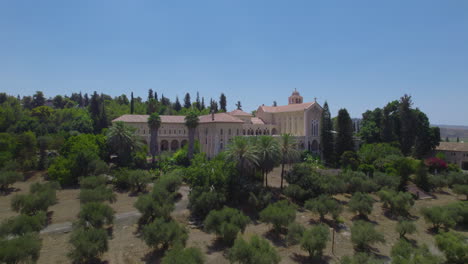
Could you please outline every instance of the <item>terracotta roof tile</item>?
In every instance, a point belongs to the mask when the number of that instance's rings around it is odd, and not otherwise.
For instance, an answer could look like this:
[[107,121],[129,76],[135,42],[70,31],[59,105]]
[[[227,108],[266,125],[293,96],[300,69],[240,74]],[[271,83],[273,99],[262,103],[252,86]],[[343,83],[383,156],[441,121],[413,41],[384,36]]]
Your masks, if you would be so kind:
[[216,113],[218,114],[214,114],[214,122],[211,114],[207,115],[199,116],[199,122],[202,123],[213,123],[217,122],[226,123],[244,123],[243,121],[229,114],[225,113]]
[[[146,123],[148,119],[149,115],[132,115],[126,114],[128,115],[123,115],[113,120],[112,121],[112,122],[121,121],[131,123]],[[185,123],[185,116],[167,115],[162,115],[160,116],[162,124],[163,123]]]
[[252,117],[251,120],[252,124],[257,124],[262,125],[266,124],[261,119],[256,117]]
[[229,114],[235,116],[252,116],[252,114],[248,113],[238,109],[237,109],[235,110],[234,110],[228,113]]
[[436,150],[445,151],[453,151],[468,152],[468,143],[456,142],[440,142],[439,146],[436,147]]
[[294,104],[279,106],[261,106],[262,110],[267,113],[271,113],[288,112],[302,111],[316,103],[314,102],[310,102],[306,103],[298,104]]
[[[215,122],[228,123],[244,123],[240,119],[225,113],[218,113],[214,115],[214,121],[212,119],[212,114],[207,115],[199,116],[199,123],[210,123]],[[130,123],[146,123],[148,119],[149,115],[132,115],[126,114],[128,115],[123,115],[111,121],[114,122],[120,121]],[[185,116],[169,115],[161,115],[160,117],[162,123],[180,123],[185,124]]]

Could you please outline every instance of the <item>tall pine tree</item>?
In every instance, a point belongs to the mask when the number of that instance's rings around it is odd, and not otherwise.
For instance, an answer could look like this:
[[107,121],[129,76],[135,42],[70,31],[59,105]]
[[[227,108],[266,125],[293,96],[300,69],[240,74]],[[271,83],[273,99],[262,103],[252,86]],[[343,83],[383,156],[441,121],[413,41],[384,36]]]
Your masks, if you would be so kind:
[[321,134],[320,132],[321,140],[321,147],[322,155],[324,163],[328,166],[334,166],[335,162],[334,143],[334,139],[332,131],[333,131],[333,124],[331,119],[331,115],[329,109],[328,103],[325,101],[321,118]]
[[148,101],[151,101],[149,100],[154,99],[154,96],[153,91],[154,90],[150,89],[148,91]]
[[198,91],[197,93],[195,105],[195,106],[200,112],[201,108],[201,105],[199,93]]
[[400,146],[401,150],[404,155],[408,155],[411,153],[411,149],[414,143],[415,136],[414,125],[414,117],[412,109],[411,111],[412,102],[411,97],[405,94],[400,100],[399,114],[400,116]]
[[340,109],[338,113],[337,122],[337,126],[336,149],[336,157],[341,159],[341,155],[346,151],[354,151],[353,132],[353,128],[352,121],[347,110],[345,109]]
[[131,114],[134,114],[134,99],[133,92],[131,92],[131,96],[130,109]]
[[183,108],[182,107],[179,100],[178,96],[176,96],[176,101],[175,99],[174,107],[173,107],[175,111],[179,111]]
[[219,103],[220,110],[226,112],[227,110],[226,108],[227,104],[226,95],[225,97],[224,93],[221,93]]
[[191,100],[189,92],[188,94],[187,92],[184,98],[184,108],[188,108],[187,109],[191,108]]

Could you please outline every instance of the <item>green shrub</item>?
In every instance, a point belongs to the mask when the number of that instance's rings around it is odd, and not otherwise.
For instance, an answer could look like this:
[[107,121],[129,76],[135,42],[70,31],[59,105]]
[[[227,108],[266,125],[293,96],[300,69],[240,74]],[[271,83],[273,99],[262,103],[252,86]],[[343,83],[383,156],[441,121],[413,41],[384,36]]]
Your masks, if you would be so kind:
[[156,249],[161,246],[165,249],[169,247],[180,246],[184,247],[188,237],[188,233],[186,229],[173,220],[166,221],[165,219],[161,218],[157,218],[152,222],[148,224],[143,227],[142,232],[143,238],[146,244],[151,247]]
[[396,176],[397,175],[388,174],[380,172],[375,172],[373,176],[373,180],[378,187],[380,189],[385,187],[386,188],[390,189],[397,190],[400,181],[400,177]]
[[130,189],[129,176],[129,171],[126,169],[120,169],[115,172],[112,182],[116,189],[123,190],[128,190]]
[[102,229],[89,228],[89,229],[80,228],[73,230],[71,235],[70,242],[72,246],[69,256],[73,262],[78,263],[92,263],[96,262],[102,254],[108,250],[108,238],[106,230]]
[[306,201],[305,205],[304,207],[308,210],[309,210],[320,215],[320,220],[323,221],[326,214],[331,214],[333,218],[333,219],[337,219],[340,214],[342,211],[342,207],[339,202],[332,198],[327,195],[320,195],[320,196],[314,199]]
[[42,244],[42,242],[38,234],[29,233],[22,236],[14,237],[10,239],[0,239],[0,263],[14,264],[15,263],[35,263],[38,259],[40,255],[40,251]]
[[439,234],[435,236],[437,246],[445,255],[448,262],[449,263],[459,264],[463,264],[468,263],[468,244],[466,241],[466,237],[458,233],[452,232],[447,232],[445,233]]
[[248,201],[250,205],[256,209],[258,211],[263,210],[271,201],[272,197],[272,193],[269,191],[265,189],[261,189],[261,191],[256,195],[252,192],[249,193],[249,197]]
[[164,187],[167,191],[171,192],[175,192],[180,186],[182,184],[182,180],[183,178],[180,170],[175,170],[163,175],[157,180],[155,184],[158,184]]
[[416,226],[413,221],[401,220],[400,220],[397,225],[396,228],[397,233],[399,233],[400,237],[401,238],[405,238],[405,235],[408,234],[412,234],[416,232]]
[[22,174],[15,171],[0,171],[0,192],[4,192],[8,191],[10,185],[11,185],[18,181],[22,181],[24,178],[24,176]]
[[231,245],[234,241],[238,233],[244,231],[246,226],[249,222],[249,218],[243,214],[239,210],[227,207],[222,208],[224,209],[218,211],[214,210],[209,213],[205,219],[204,224],[205,230],[209,232],[213,232],[217,234],[226,244]]
[[81,204],[84,204],[92,202],[101,202],[108,201],[112,203],[116,201],[116,196],[112,189],[109,188],[105,186],[98,186],[97,188],[93,189],[81,189],[80,192],[79,197]]
[[357,212],[360,216],[367,216],[368,215],[372,212],[373,206],[374,201],[370,195],[364,193],[356,192],[358,193],[354,193],[350,200],[348,204],[349,209],[353,212]]
[[433,227],[436,231],[438,231],[440,227],[444,226],[446,229],[452,227],[456,225],[456,215],[454,211],[448,209],[448,207],[439,206],[435,206],[433,207],[427,208],[423,208],[422,207],[421,212],[426,221],[432,223]]
[[270,205],[262,211],[260,213],[260,220],[267,223],[271,223],[275,232],[281,231],[281,229],[286,227],[295,220],[296,214],[296,208],[287,201],[283,200]]
[[151,222],[157,218],[163,218],[169,221],[170,217],[170,213],[174,210],[174,206],[175,194],[169,192],[161,186],[155,185],[151,193],[147,194],[140,195],[134,205],[137,209],[142,215],[139,220],[139,225],[144,225]]
[[351,240],[354,246],[357,251],[363,251],[368,249],[372,245],[376,243],[384,243],[385,241],[383,235],[375,230],[373,224],[360,220],[355,222],[351,228]]
[[453,185],[453,190],[456,194],[463,195],[465,196],[465,200],[468,200],[468,185],[467,185],[455,184],[457,185]]
[[301,248],[309,252],[310,257],[317,256],[321,257],[326,246],[327,242],[329,238],[329,229],[325,225],[321,224],[313,227],[305,231],[305,232],[301,240]]
[[401,239],[395,243],[391,250],[392,263],[395,264],[443,264],[443,259],[439,256],[432,255],[426,245],[419,247],[414,247],[411,243],[404,239]]
[[42,211],[46,212],[49,206],[55,204],[57,200],[56,195],[56,185],[52,183],[48,183],[42,184],[37,183],[31,185],[30,190],[30,194],[26,194],[16,195],[12,198],[11,202],[11,206],[14,211],[29,215],[34,215]]
[[79,182],[81,190],[82,189],[93,189],[98,187],[105,186],[107,182],[107,178],[103,175],[98,175],[100,176],[92,176],[84,177],[80,178]]
[[205,257],[199,248],[192,248],[194,247],[184,248],[179,247],[169,250],[162,259],[161,263],[164,264],[201,264],[205,263]]
[[225,203],[227,198],[225,192],[217,191],[219,190],[200,187],[195,187],[197,188],[192,189],[189,195],[189,207],[193,215],[195,215],[203,220],[210,211],[220,209]]
[[285,195],[293,200],[298,203],[300,203],[302,204],[308,195],[307,196],[307,192],[298,185],[294,184],[291,184],[287,186],[286,187],[283,192],[284,192]]
[[372,179],[362,172],[348,171],[344,171],[344,172],[340,174],[340,176],[344,181],[347,185],[347,192],[350,193],[360,192],[364,193],[368,193],[376,191],[379,187]]
[[152,176],[151,175],[148,171],[142,170],[132,170],[128,172],[128,180],[130,187],[131,191],[136,193],[140,192],[145,191],[147,186],[151,181]]
[[305,231],[305,230],[304,226],[296,222],[294,222],[288,225],[288,232],[286,237],[286,241],[288,245],[294,245],[299,244]]
[[0,226],[0,237],[11,235],[15,235],[19,236],[23,235],[27,233],[35,232],[39,232],[47,223],[47,217],[45,212],[40,212],[35,215],[31,216],[23,214],[11,218],[3,221]]
[[407,192],[397,192],[393,190],[383,189],[378,192],[378,195],[383,203],[384,208],[389,208],[391,214],[401,216],[405,216],[409,215],[409,210],[414,204],[414,200],[411,194]]
[[91,202],[83,205],[82,206],[78,216],[79,220],[78,221],[79,225],[88,228],[88,227],[97,228],[101,228],[105,225],[112,225],[114,218],[114,212],[112,208],[108,205],[97,202]]
[[250,242],[246,241],[241,237],[239,237],[235,240],[234,245],[229,251],[228,258],[231,263],[250,264],[256,263],[261,264],[275,264],[279,263],[281,259],[274,247],[270,245],[268,241],[255,235],[251,237]]

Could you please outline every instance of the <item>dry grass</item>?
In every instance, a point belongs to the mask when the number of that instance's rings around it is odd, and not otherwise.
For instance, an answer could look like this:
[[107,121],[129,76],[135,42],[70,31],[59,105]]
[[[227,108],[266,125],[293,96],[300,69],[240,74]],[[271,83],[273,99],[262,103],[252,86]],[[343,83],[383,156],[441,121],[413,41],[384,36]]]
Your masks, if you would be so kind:
[[[118,224],[114,226],[113,235],[109,242],[109,251],[105,253],[102,259],[110,263],[159,263],[162,253],[153,251],[136,235],[136,226],[134,222]],[[271,227],[265,224],[255,221],[248,225],[243,236],[249,237],[255,234],[267,238],[277,249],[282,259],[280,263],[310,263],[306,253],[298,246],[286,246],[283,237],[278,237],[269,232]],[[420,209],[427,206],[444,205],[457,201],[457,197],[450,193],[435,193],[436,199],[422,200],[417,200],[411,212],[416,222],[417,234],[407,236],[419,244],[426,243],[435,254],[440,253],[435,246],[433,235],[428,230],[429,226],[420,215]],[[187,246],[199,247],[206,255],[207,263],[229,263],[226,258],[227,248],[218,242],[215,236],[197,228],[188,226],[190,233]],[[342,256],[354,254],[350,238],[350,229],[354,220],[354,215],[345,209],[342,215],[346,229],[335,232],[335,246],[332,254],[332,242],[329,241],[322,260],[315,260],[311,263],[337,263]],[[400,238],[395,231],[396,221],[385,216],[378,198],[374,196],[376,201],[373,212],[369,217],[369,221],[375,224],[376,229],[384,234],[387,243],[375,245],[374,253],[383,258],[390,255],[391,246]],[[69,250],[69,233],[65,234],[42,235],[43,241],[39,263],[68,263],[67,254]],[[49,208],[52,213],[52,223],[58,223],[66,221],[73,221],[79,211],[78,189],[65,189],[57,192],[59,203]],[[20,182],[15,184],[16,191],[5,196],[0,196],[0,221],[17,214],[10,209],[9,203],[12,196],[17,193],[28,193],[30,183],[41,181],[40,174],[35,174],[25,182]],[[117,202],[111,205],[117,213],[135,211],[133,204],[137,197],[131,196],[127,193],[117,193]],[[319,222],[319,217],[307,211],[298,211],[296,221],[308,227]],[[280,169],[275,169],[269,176],[269,185],[278,188],[280,181]],[[187,225],[189,213],[187,210],[182,210],[173,217],[178,221]],[[336,198],[345,204],[350,199],[349,195],[337,195]],[[184,201],[180,201],[185,207],[186,201],[186,195]],[[467,235],[466,231],[460,231]]]

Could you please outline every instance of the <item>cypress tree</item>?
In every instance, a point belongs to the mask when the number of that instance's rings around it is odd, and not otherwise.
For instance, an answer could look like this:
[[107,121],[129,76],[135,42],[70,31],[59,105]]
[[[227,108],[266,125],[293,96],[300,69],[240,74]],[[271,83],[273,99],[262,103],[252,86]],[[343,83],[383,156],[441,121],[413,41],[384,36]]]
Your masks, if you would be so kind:
[[405,94],[400,100],[399,115],[400,113],[400,146],[401,150],[404,155],[409,155],[414,142],[415,135],[414,130],[414,122],[413,113],[411,110],[412,100],[411,102],[411,97]]
[[201,105],[199,93],[198,91],[197,93],[195,107],[199,110],[201,110]]
[[223,94],[225,93],[221,93],[219,104],[220,108],[220,110],[225,112],[227,111],[226,107],[227,103],[226,96]]
[[89,97],[87,93],[85,93],[84,96],[84,105],[85,107],[89,106]]
[[191,103],[190,94],[188,93],[187,92],[184,98],[184,108],[188,108],[187,109],[191,108]]
[[179,100],[178,96],[176,96],[176,99],[174,105],[174,109],[175,111],[179,111],[183,108],[182,107]]
[[157,102],[158,100],[158,95],[156,91],[154,94],[154,98]]
[[130,109],[131,114],[134,114],[134,99],[133,92],[131,92],[131,96]]
[[201,106],[201,110],[204,110],[206,108],[204,100],[204,97],[202,97]]
[[151,101],[149,100],[154,99],[153,91],[154,90],[150,89],[148,91],[148,101]]
[[89,108],[90,114],[93,121],[93,124],[95,133],[99,133],[100,131],[99,125],[100,115],[100,100],[99,96],[95,90],[91,98]]
[[342,154],[346,151],[354,151],[353,132],[353,128],[352,121],[347,110],[345,109],[340,109],[338,113],[337,122],[337,127],[336,150],[336,158],[340,158]]
[[320,132],[321,140],[321,147],[322,155],[324,163],[328,166],[333,166],[335,162],[334,154],[334,140],[332,132],[333,130],[333,124],[331,119],[331,115],[329,109],[328,103],[325,101],[321,118],[321,134]]

